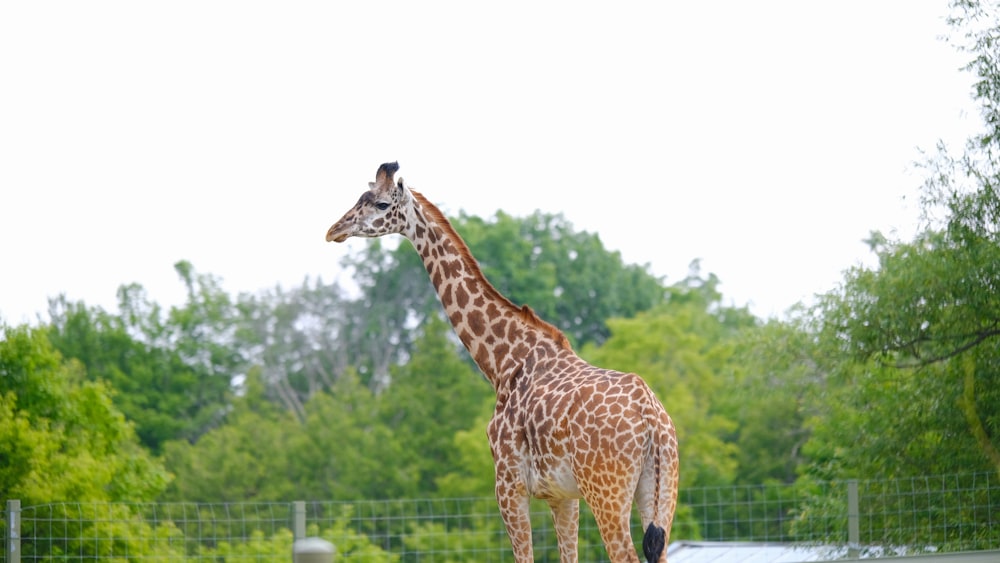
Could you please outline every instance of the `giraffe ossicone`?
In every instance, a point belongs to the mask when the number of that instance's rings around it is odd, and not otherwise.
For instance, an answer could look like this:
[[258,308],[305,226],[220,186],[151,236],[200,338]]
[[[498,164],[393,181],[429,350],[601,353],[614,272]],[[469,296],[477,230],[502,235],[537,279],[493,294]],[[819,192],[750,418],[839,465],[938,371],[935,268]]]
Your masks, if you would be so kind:
[[593,513],[611,562],[639,562],[629,528],[633,501],[637,506],[645,533],[641,546],[647,561],[666,563],[666,547],[676,507],[678,480],[678,446],[674,425],[661,403],[640,376],[592,366],[577,356],[562,332],[536,315],[529,307],[514,305],[486,279],[473,255],[442,212],[419,193],[393,177],[400,167],[394,162],[381,165],[369,187],[350,210],[327,231],[326,241],[342,242],[350,237],[377,237],[397,233],[409,239],[421,258],[454,330],[496,392],[496,408],[486,431],[496,469],[496,497],[517,563],[533,562],[529,508],[530,496],[546,500],[551,509],[562,563],[578,561],[579,498],[583,498]]

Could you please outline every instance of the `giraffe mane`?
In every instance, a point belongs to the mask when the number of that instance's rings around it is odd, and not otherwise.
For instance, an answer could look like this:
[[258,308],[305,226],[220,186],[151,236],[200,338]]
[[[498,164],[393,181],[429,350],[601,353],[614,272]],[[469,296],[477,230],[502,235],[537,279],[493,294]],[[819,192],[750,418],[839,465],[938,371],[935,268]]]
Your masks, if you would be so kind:
[[560,347],[567,350],[571,349],[571,345],[563,332],[555,326],[539,317],[528,305],[517,306],[495,288],[484,275],[477,261],[472,254],[466,243],[456,231],[451,223],[439,209],[418,191],[409,188],[410,192],[431,221],[443,230],[445,235],[451,240],[465,267],[479,277],[484,287],[486,296],[500,301],[516,312],[517,316],[527,325],[538,329],[547,335]]

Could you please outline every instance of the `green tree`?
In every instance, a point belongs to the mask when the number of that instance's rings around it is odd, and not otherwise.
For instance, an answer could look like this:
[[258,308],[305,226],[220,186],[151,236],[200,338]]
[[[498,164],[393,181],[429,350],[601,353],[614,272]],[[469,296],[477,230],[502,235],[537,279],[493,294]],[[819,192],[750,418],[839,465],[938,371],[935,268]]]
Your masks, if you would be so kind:
[[[981,104],[986,129],[968,140],[962,154],[956,157],[943,143],[922,163],[926,176],[921,201],[925,227],[911,241],[896,240],[874,231],[868,241],[879,262],[875,267],[858,266],[846,272],[843,284],[823,297],[813,312],[816,343],[825,361],[824,376],[818,380],[820,414],[809,421],[812,435],[802,450],[810,461],[799,481],[801,491],[816,491],[815,482],[846,478],[873,479],[877,490],[885,478],[902,478],[889,486],[945,475],[935,489],[900,498],[897,491],[873,492],[868,511],[876,516],[868,522],[862,535],[878,545],[934,546],[936,550],[974,549],[997,545],[996,527],[990,516],[967,507],[996,505],[996,496],[983,486],[982,472],[1000,472],[1000,292],[1000,201],[997,196],[1000,174],[996,158],[1000,140],[1000,42],[1000,24],[991,5],[962,0],[953,2],[950,22],[973,58],[968,67],[978,77],[974,95]],[[843,501],[813,492],[813,500],[801,509],[801,514],[838,516],[830,522],[842,522]],[[903,511],[914,520],[905,537],[899,537],[898,515]],[[834,526],[833,534],[846,535]]]
[[52,343],[64,356],[75,359],[84,364],[89,379],[108,381],[116,391],[114,401],[116,405],[136,427],[136,431],[143,445],[158,453],[163,442],[170,439],[197,436],[199,423],[206,423],[186,397],[197,376],[173,351],[147,345],[133,337],[120,317],[114,316],[96,308],[88,308],[83,302],[71,303],[61,297],[50,303],[52,322],[49,336]]
[[399,245],[391,246],[392,240],[371,239],[359,254],[345,256],[340,264],[349,271],[362,292],[358,298],[346,306],[342,334],[348,346],[359,353],[352,363],[367,386],[378,393],[390,383],[390,367],[404,362],[411,352],[415,338],[413,327],[423,325],[429,317],[442,315],[440,304],[418,255],[408,241],[402,240]]
[[187,289],[186,303],[179,307],[172,307],[168,312],[169,345],[178,352],[187,365],[191,366],[199,372],[197,386],[190,391],[196,397],[197,405],[202,410],[218,409],[217,416],[228,404],[229,394],[234,381],[245,374],[246,360],[240,347],[236,345],[235,334],[239,327],[236,306],[231,297],[221,286],[221,280],[212,275],[196,273],[193,265],[186,261],[180,261],[173,266]]
[[[431,317],[419,331],[421,335],[415,344],[412,357],[392,370],[392,384],[378,398],[381,423],[392,429],[397,441],[405,445],[402,459],[385,461],[407,465],[417,472],[417,494],[428,494],[434,492],[436,479],[448,472],[463,454],[454,447],[455,434],[474,424],[484,402],[494,396],[492,389],[477,370],[464,361],[458,353],[457,341],[451,337],[451,326],[438,317]],[[481,438],[485,442],[484,429]]]
[[351,500],[358,499],[379,499],[404,497],[415,493],[418,469],[399,461],[404,459],[402,447],[391,430],[378,420],[378,409],[374,395],[352,369],[340,376],[329,390],[316,393],[305,406],[306,415],[302,430],[290,446],[289,458],[291,465],[292,480],[296,485],[296,494],[303,498],[317,498]]
[[[481,497],[492,498],[495,491],[495,474],[494,463],[486,433],[486,429],[494,411],[495,399],[491,397],[483,401],[475,418],[465,429],[458,430],[451,439],[453,450],[457,456],[451,467],[436,478],[436,486],[439,495],[444,498],[466,498]],[[495,501],[490,500],[483,509],[487,512],[495,509]]]
[[[436,478],[437,495],[443,499],[456,498],[468,499],[467,516],[458,522],[441,522],[437,521],[413,522],[411,535],[404,538],[405,545],[414,549],[444,549],[467,553],[495,547],[499,538],[505,549],[509,544],[495,496],[495,473],[493,460],[486,434],[486,429],[494,410],[495,400],[492,396],[482,402],[474,419],[465,429],[457,431],[451,438],[451,446],[455,456],[450,466]],[[538,526],[551,526],[551,520],[539,522]]]
[[351,370],[341,376],[329,390],[316,392],[303,407],[303,420],[267,400],[259,370],[252,370],[243,395],[237,399],[224,424],[207,432],[194,443],[175,441],[167,444],[164,457],[168,468],[177,475],[165,498],[172,500],[196,499],[207,502],[258,500],[263,501],[289,501],[297,499],[375,499],[414,493],[416,470],[402,463],[399,447],[390,430],[378,422],[374,397]]
[[[104,382],[88,381],[79,362],[64,360],[50,343],[44,328],[12,327],[3,326],[0,335],[0,505],[11,499],[19,499],[23,506],[37,506],[38,519],[22,524],[23,534],[30,537],[36,525],[44,527],[51,521],[67,521],[57,536],[46,542],[32,542],[25,545],[25,555],[43,558],[69,552],[105,557],[118,545],[134,554],[150,553],[150,543],[171,533],[166,527],[154,533],[130,507],[116,508],[114,517],[62,501],[150,501],[168,484],[169,476],[160,463],[142,448],[131,425],[113,404],[111,388]],[[96,538],[128,538],[100,543]]]
[[185,305],[166,312],[148,297],[141,285],[122,285],[118,290],[119,312],[114,314],[60,297],[50,301],[50,340],[63,356],[77,359],[83,364],[90,379],[109,381],[116,391],[114,402],[135,425],[143,444],[158,454],[165,441],[177,438],[191,440],[219,422],[228,405],[233,381],[244,372],[246,361],[234,338],[236,323],[233,303],[214,277],[195,274],[189,263],[181,262],[174,266],[188,289],[188,299]]
[[715,401],[715,409],[736,424],[725,439],[736,447],[737,472],[734,481],[739,484],[793,483],[806,460],[802,450],[810,435],[809,424],[820,412],[816,406],[819,396],[817,389],[823,385],[825,371],[813,331],[806,326],[808,317],[794,317],[786,320],[771,320],[764,324],[741,331],[735,339],[733,355],[725,369],[719,374],[725,383]]
[[[966,39],[965,49],[974,57],[968,67],[978,77],[974,96],[981,104],[986,130],[970,138],[961,156],[953,156],[944,145],[923,164],[928,173],[921,203],[928,225],[909,243],[873,233],[869,243],[879,259],[877,268],[857,267],[849,271],[841,288],[827,295],[820,305],[828,340],[859,362],[842,370],[840,382],[856,386],[859,396],[850,395],[844,400],[869,405],[863,412],[848,417],[854,430],[842,437],[850,465],[869,460],[872,468],[892,474],[937,471],[961,471],[990,468],[1000,472],[1000,317],[1000,203],[997,192],[1000,176],[996,155],[1000,154],[1000,52],[1000,25],[992,10],[974,1],[956,1],[950,22]],[[883,428],[877,410],[899,412],[889,420],[913,423],[912,428]],[[859,439],[880,430],[885,432],[875,440]]]
[[141,447],[130,424],[112,402],[112,390],[103,382],[87,381],[79,363],[65,361],[49,342],[44,329],[23,326],[18,328],[4,327],[0,341],[0,460],[0,495],[4,499],[17,498],[26,504],[37,504],[59,500],[147,500],[156,496],[168,482],[168,475],[160,464]]
[[259,369],[252,369],[245,383],[242,395],[234,400],[232,409],[223,423],[202,435],[193,443],[186,440],[175,440],[165,443],[163,455],[165,465],[176,476],[161,499],[172,501],[227,502],[292,500],[295,495],[288,455],[288,444],[300,433],[300,425],[293,414],[268,401],[264,396],[265,392]]

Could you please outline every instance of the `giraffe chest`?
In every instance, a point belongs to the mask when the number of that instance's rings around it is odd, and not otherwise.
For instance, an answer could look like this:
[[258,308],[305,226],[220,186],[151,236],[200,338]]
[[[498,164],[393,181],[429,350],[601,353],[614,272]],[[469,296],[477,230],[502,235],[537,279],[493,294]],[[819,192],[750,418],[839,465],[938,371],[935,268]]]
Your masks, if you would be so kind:
[[525,463],[525,479],[528,492],[535,497],[544,499],[559,498],[578,498],[582,497],[576,475],[574,460],[568,455],[556,455],[549,453],[538,453],[532,452]]
[[570,428],[568,413],[540,412],[531,405],[539,406],[543,403],[530,396],[517,397],[516,393],[506,405],[499,405],[488,428],[491,448],[497,468],[497,476],[509,475],[511,479],[519,481],[529,495],[539,498],[577,498],[581,496],[575,475],[573,437]]
[[519,433],[515,432],[510,440],[499,440],[493,446],[495,460],[498,466],[498,474],[510,474],[523,485],[527,493],[536,498],[579,498],[581,494],[576,477],[572,443],[568,436],[547,436],[536,439],[529,438],[538,431],[530,422]]

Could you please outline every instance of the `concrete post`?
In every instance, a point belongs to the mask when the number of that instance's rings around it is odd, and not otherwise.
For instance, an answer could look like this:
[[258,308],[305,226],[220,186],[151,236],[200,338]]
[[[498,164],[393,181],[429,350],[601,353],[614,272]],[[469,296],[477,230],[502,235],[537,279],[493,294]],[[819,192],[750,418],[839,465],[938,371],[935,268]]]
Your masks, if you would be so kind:
[[21,563],[21,539],[20,535],[21,531],[21,513],[19,500],[8,500],[6,509],[7,513],[8,529],[7,533],[8,535],[7,562],[11,563]]
[[333,544],[321,538],[313,537],[306,537],[307,530],[306,515],[306,506],[304,501],[293,501],[292,529],[295,540],[293,544],[293,563],[333,563],[335,551]]
[[847,484],[848,486],[848,557],[856,559],[860,556],[860,517],[858,480],[849,480]]
[[320,538],[312,537],[296,540],[293,547],[293,563],[333,563],[335,551],[334,545],[329,542]]
[[293,501],[293,536],[296,540],[305,538],[306,534],[306,510],[304,501]]

